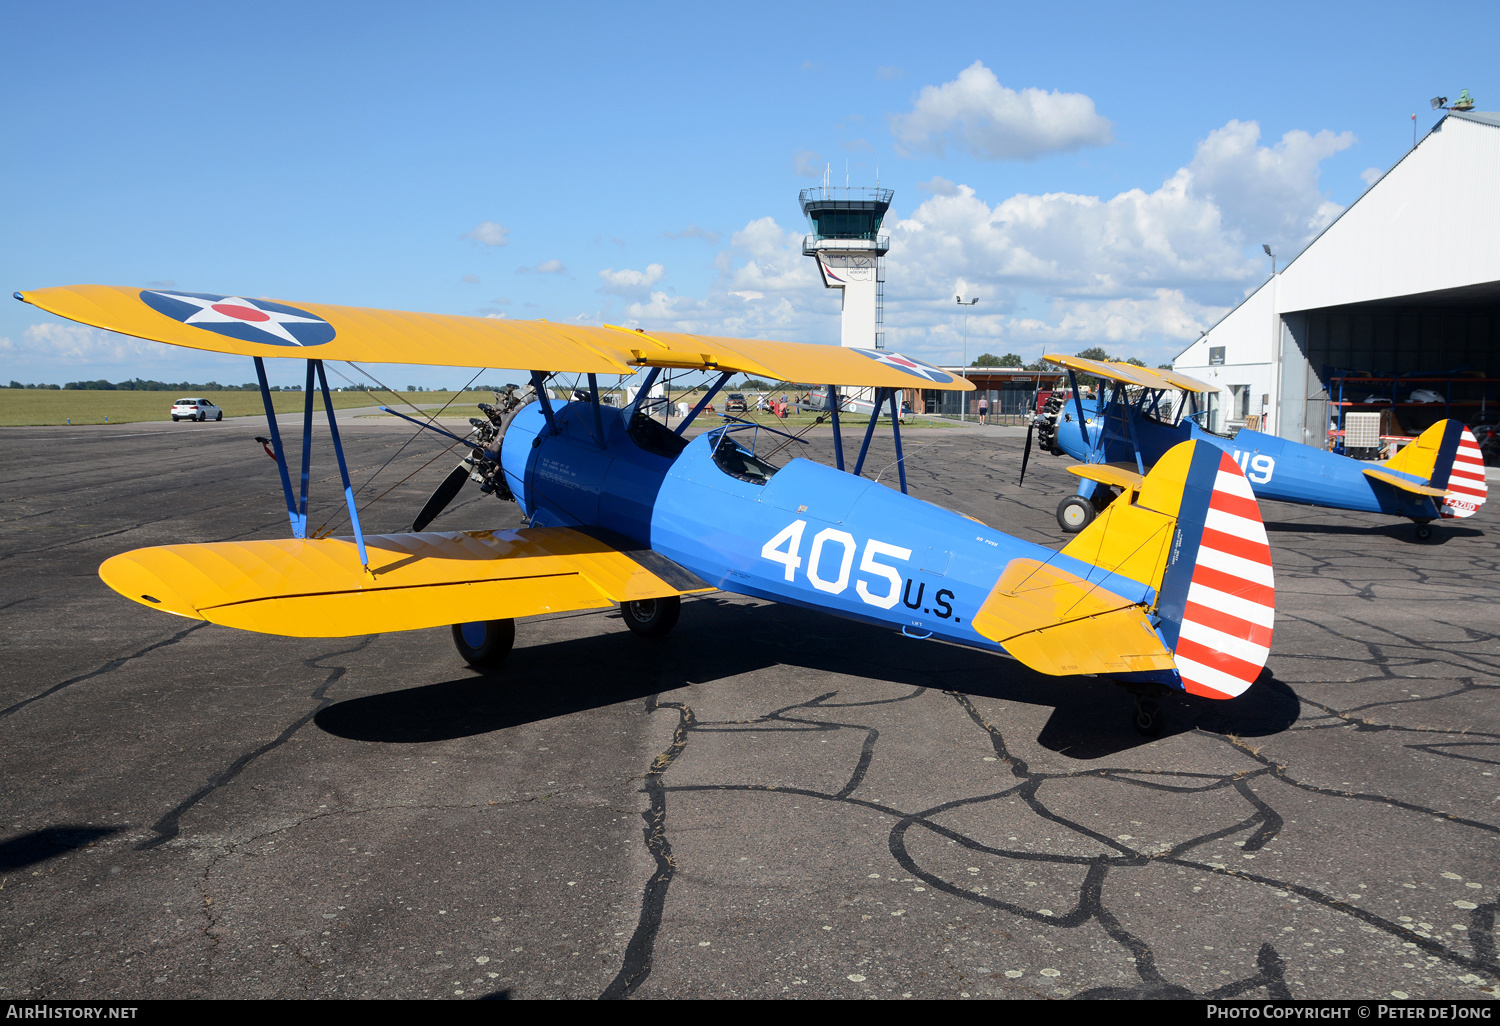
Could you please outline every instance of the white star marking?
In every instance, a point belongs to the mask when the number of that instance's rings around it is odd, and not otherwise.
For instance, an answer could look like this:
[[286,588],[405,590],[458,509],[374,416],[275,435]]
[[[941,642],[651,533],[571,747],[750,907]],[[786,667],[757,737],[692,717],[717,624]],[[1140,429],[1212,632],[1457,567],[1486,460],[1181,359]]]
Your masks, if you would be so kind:
[[950,375],[934,367],[919,362],[896,353],[874,350],[856,349],[861,353],[874,359],[881,364],[899,369],[930,381],[941,382],[952,380]]
[[212,323],[240,324],[265,332],[296,346],[304,344],[281,326],[286,323],[326,323],[319,318],[303,317],[260,308],[252,301],[238,296],[228,296],[217,299],[205,299],[174,293],[154,292],[163,297],[198,306],[199,310],[181,322],[197,326]]

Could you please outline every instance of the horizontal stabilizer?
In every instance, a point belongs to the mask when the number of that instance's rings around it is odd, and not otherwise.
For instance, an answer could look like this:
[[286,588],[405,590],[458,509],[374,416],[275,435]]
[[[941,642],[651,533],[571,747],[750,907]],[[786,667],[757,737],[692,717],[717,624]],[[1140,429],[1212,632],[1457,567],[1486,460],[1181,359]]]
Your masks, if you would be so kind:
[[1080,464],[1067,467],[1069,472],[1077,476],[1107,485],[1124,489],[1139,490],[1145,479],[1143,475],[1124,467],[1111,464]]
[[686,570],[650,550],[639,551],[568,528],[528,528],[508,531],[405,534],[365,537],[372,573],[363,571],[353,539],[282,540],[173,545],[135,550],[109,559],[100,567],[100,577],[114,590],[149,607],[241,629],[294,637],[343,637],[610,606],[615,603],[714,590]]
[[1123,597],[1062,569],[1033,559],[1012,559],[972,621],[979,634],[1003,645],[1010,654],[1033,669],[1052,675],[1123,673],[1173,669],[1173,659],[1138,606]]
[[1420,495],[1438,498],[1444,498],[1448,493],[1445,489],[1431,487],[1399,476],[1392,472],[1374,468],[1364,468],[1363,472],[1366,476],[1401,490]]
[[[1076,654],[1077,646],[1091,646],[1092,663],[1100,669],[1069,672],[1124,672],[1123,666],[1110,666],[1111,657],[1135,669],[1169,669],[1176,684],[1194,694],[1222,699],[1244,693],[1267,663],[1275,617],[1275,583],[1265,525],[1243,470],[1226,452],[1201,441],[1188,441],[1167,451],[1142,482],[1111,503],[1061,552],[1110,574],[1093,583],[1075,579],[1070,592],[1061,578],[1048,589],[1031,588],[1037,616],[1076,625],[1060,655],[1041,651],[1055,665]],[[1151,588],[1149,600],[1137,607],[1107,590],[1113,577],[1124,577]],[[1127,477],[1111,480],[1105,474],[1121,474],[1120,469],[1094,465],[1095,480],[1127,486]],[[1006,650],[1040,670],[1023,649],[1006,640]],[[1095,616],[1094,625],[1080,620],[1079,612]],[[1148,632],[1152,647],[1141,643]],[[1053,632],[1042,627],[1043,640]]]
[[[1477,512],[1487,499],[1487,485],[1482,454],[1476,438],[1460,420],[1447,419],[1434,424],[1383,464],[1384,468],[1419,478],[1436,491],[1423,491],[1418,494],[1444,498],[1439,512],[1443,518],[1465,518]],[[1417,491],[1366,469],[1367,475],[1408,491]]]

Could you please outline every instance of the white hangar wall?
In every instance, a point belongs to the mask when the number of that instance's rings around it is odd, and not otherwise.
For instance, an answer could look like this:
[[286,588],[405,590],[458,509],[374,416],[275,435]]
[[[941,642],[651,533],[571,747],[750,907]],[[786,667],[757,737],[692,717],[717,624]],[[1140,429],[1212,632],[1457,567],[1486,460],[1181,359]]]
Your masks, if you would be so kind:
[[[1381,376],[1448,373],[1464,368],[1474,376],[1500,377],[1500,114],[1453,112],[1270,281],[1264,284],[1173,361],[1175,369],[1220,386],[1218,428],[1246,413],[1265,413],[1267,430],[1292,440],[1321,445],[1327,436],[1327,377],[1337,369]],[[1459,392],[1478,396],[1490,386],[1475,386]],[[1462,416],[1462,402],[1451,415]]]

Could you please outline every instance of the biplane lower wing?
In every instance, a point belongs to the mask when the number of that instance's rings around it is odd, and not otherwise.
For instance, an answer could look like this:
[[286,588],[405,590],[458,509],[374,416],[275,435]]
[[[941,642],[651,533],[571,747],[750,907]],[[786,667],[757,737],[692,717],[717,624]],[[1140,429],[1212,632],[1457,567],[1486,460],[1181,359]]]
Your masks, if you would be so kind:
[[556,527],[496,531],[406,534],[365,537],[371,572],[364,571],[352,538],[297,539],[173,545],[134,550],[107,560],[99,575],[114,590],[149,607],[234,628],[293,637],[344,637],[556,612],[608,607],[612,604],[715,590],[711,586],[661,555],[598,532]]

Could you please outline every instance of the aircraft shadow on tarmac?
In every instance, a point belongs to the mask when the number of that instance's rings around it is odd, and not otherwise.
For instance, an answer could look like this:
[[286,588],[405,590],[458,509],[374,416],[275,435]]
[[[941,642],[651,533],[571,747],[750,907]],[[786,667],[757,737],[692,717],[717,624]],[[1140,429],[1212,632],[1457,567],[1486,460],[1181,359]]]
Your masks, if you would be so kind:
[[8,872],[27,867],[87,846],[100,839],[116,833],[120,828],[79,825],[59,825],[29,832],[0,843],[0,872]]
[[[1037,739],[1046,748],[1080,760],[1096,759],[1151,742],[1130,726],[1133,701],[1124,689],[1103,679],[1047,677],[1008,659],[952,645],[915,643],[885,630],[781,605],[753,606],[708,599],[685,604],[681,623],[670,638],[652,641],[618,631],[566,641],[519,647],[496,670],[334,703],[315,715],[317,727],[338,737],[375,743],[414,744],[478,735],[748,674],[779,665],[1030,704],[1054,708]],[[1259,737],[1283,731],[1297,720],[1300,705],[1295,694],[1267,670],[1246,694],[1225,702],[1173,692],[1159,702],[1166,716],[1163,736],[1199,729]],[[517,631],[524,642],[525,623]]]
[[[1267,521],[1264,526],[1269,533],[1299,533],[1313,535],[1348,535],[1366,537],[1384,536],[1395,540],[1414,543],[1419,541],[1415,536],[1415,525],[1403,522],[1374,525],[1314,523],[1302,521]],[[1441,545],[1453,539],[1477,537],[1483,537],[1485,533],[1482,529],[1456,526],[1449,521],[1434,522],[1431,537],[1419,544],[1428,545]]]

